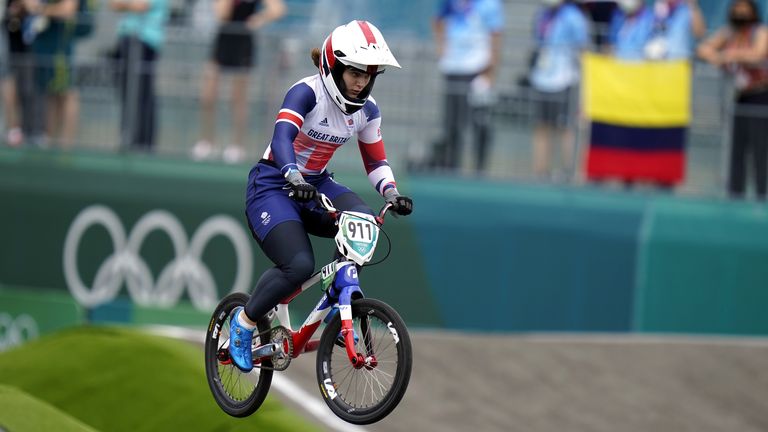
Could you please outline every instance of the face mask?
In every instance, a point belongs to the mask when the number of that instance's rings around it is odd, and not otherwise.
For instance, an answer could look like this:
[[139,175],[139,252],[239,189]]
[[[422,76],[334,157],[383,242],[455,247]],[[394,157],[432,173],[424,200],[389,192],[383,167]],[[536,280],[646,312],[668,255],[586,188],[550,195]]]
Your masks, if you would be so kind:
[[642,4],[642,0],[618,0],[618,4],[622,11],[626,14],[630,14],[636,12],[640,8]]
[[729,21],[732,27],[737,28],[743,28],[748,26],[753,23],[753,19],[749,17],[743,16],[730,16]]

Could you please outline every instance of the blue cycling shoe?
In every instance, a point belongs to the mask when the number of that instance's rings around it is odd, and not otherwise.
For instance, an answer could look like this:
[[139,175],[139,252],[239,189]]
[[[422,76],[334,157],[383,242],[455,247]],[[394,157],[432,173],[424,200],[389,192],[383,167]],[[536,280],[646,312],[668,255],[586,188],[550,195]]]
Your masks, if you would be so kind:
[[239,323],[238,316],[244,307],[237,307],[233,312],[230,327],[230,341],[229,348],[230,356],[236,366],[244,372],[250,372],[253,368],[253,361],[251,348],[253,335],[253,330],[248,330]]

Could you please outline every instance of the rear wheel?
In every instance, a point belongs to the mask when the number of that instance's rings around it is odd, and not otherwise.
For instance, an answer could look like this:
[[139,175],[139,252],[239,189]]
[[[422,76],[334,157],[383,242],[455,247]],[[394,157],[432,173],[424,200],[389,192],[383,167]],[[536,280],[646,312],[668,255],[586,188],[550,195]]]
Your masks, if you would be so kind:
[[355,332],[355,351],[368,359],[364,366],[355,368],[348,358],[343,339],[339,337],[341,328],[341,320],[339,314],[325,327],[318,349],[316,368],[318,382],[323,399],[334,413],[345,421],[356,424],[368,424],[376,422],[387,416],[400,402],[408,386],[412,364],[412,347],[406,326],[395,310],[383,302],[372,299],[359,299],[352,302],[353,327]]
[[[265,361],[258,365],[249,373],[242,372],[230,359],[228,349],[230,337],[230,321],[233,316],[233,310],[239,306],[244,306],[248,299],[248,295],[241,293],[233,293],[221,300],[213,314],[207,331],[205,343],[205,368],[208,383],[214,398],[223,411],[234,417],[244,417],[253,413],[261,406],[270,388],[273,370],[262,369],[258,366],[272,367],[271,361]],[[258,323],[258,330],[254,332],[254,346],[269,342],[268,336],[259,337],[258,332],[268,335],[269,323],[263,317]]]

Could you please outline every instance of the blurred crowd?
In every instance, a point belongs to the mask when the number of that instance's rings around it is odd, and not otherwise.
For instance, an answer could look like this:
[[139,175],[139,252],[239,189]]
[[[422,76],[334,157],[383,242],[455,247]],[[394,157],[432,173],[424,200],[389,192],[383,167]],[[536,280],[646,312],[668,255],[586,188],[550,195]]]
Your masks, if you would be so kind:
[[[535,45],[530,54],[529,69],[520,79],[520,86],[525,88],[533,107],[532,172],[538,179],[570,178],[579,174],[579,162],[575,145],[575,123],[584,120],[578,116],[579,89],[582,83],[581,62],[584,51],[597,51],[623,62],[705,61],[723,70],[734,83],[734,108],[727,175],[727,193],[738,199],[746,194],[747,173],[753,173],[755,196],[762,201],[766,198],[768,151],[768,108],[768,46],[765,40],[766,28],[761,22],[761,12],[755,0],[731,0],[727,10],[726,24],[706,38],[707,25],[698,0],[632,0],[598,1],[542,0],[539,8],[532,20],[532,35]],[[517,48],[501,46],[503,3],[494,0],[460,1],[447,0],[435,19],[434,31],[441,70],[445,78],[444,118],[446,134],[436,142],[429,165],[453,169],[460,166],[462,127],[470,128],[475,151],[474,166],[479,173],[486,168],[492,121],[488,121],[488,111],[491,104],[496,68],[503,53]],[[632,138],[637,153],[658,148],[658,143],[638,143]],[[648,180],[665,189],[673,188],[676,183],[650,176]],[[616,179],[631,187],[636,181],[628,168],[626,177],[619,174]],[[618,163],[636,163],[629,158],[613,158]],[[650,167],[649,172],[660,171]]]
[[[752,177],[756,197],[766,199],[768,152],[768,31],[762,23],[763,12],[754,0],[730,0],[723,28],[709,28],[698,0],[533,0],[536,12],[530,16],[532,48],[528,51],[528,67],[516,83],[529,100],[533,116],[530,171],[541,180],[571,180],[579,177],[581,158],[576,144],[580,111],[579,102],[582,79],[582,53],[595,51],[624,62],[657,62],[683,60],[706,62],[719,69],[733,82],[733,115],[727,168],[727,192],[734,197],[744,197]],[[12,147],[29,146],[70,148],[76,145],[80,105],[73,60],[76,45],[94,36],[96,10],[106,7],[120,16],[114,31],[114,82],[121,113],[118,141],[121,149],[153,153],[158,136],[156,70],[162,53],[171,12],[170,0],[6,0],[0,35],[0,73],[5,144]],[[497,0],[440,0],[430,22],[438,69],[443,79],[440,136],[435,136],[425,156],[415,165],[422,169],[486,171],[492,161],[500,63],[504,57],[527,47],[505,45],[506,9],[516,4]],[[252,159],[248,125],[251,120],[248,88],[258,70],[258,37],[260,30],[282,19],[293,4],[288,0],[211,0],[216,24],[199,87],[199,129],[197,139],[189,143],[188,154],[192,160],[221,159],[230,164]],[[225,145],[217,132],[217,106],[223,82],[229,84],[228,104],[231,128]]]
[[[91,36],[96,25],[97,0],[7,0],[3,19],[2,62],[3,96],[7,144],[15,147],[26,143],[43,147],[50,146],[71,147],[75,139],[79,113],[79,97],[73,77],[76,70],[72,62],[75,46],[82,40]],[[171,9],[170,0],[108,0],[106,6],[120,16],[115,33],[116,41],[111,53],[116,86],[121,103],[121,121],[119,141],[122,148],[150,153],[156,145],[157,125],[156,68],[166,37],[166,31]],[[214,109],[220,73],[231,76],[235,142],[224,150],[223,155],[228,162],[238,162],[244,159],[245,131],[248,119],[247,100],[248,75],[254,64],[255,51],[254,36],[259,28],[281,17],[286,12],[283,0],[215,0],[214,10],[218,29],[212,44],[210,62],[206,65],[201,94],[201,138],[192,151],[193,156],[201,160],[211,154],[214,129]]]

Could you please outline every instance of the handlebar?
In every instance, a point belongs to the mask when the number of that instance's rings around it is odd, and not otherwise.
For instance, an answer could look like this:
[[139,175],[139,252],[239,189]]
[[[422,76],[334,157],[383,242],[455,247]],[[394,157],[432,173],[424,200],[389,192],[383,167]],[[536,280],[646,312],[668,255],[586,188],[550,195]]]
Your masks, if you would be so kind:
[[388,211],[393,207],[393,203],[389,202],[386,202],[379,212],[379,216],[376,217],[377,222],[379,226],[383,225],[384,221],[384,218],[387,212]]
[[[333,203],[331,201],[325,194],[319,193],[316,196],[316,200],[319,206],[328,212],[334,215],[335,219],[341,211],[333,207]],[[384,206],[380,210],[378,216],[374,216],[379,226],[383,225],[386,214],[394,205],[390,202],[386,202]]]

